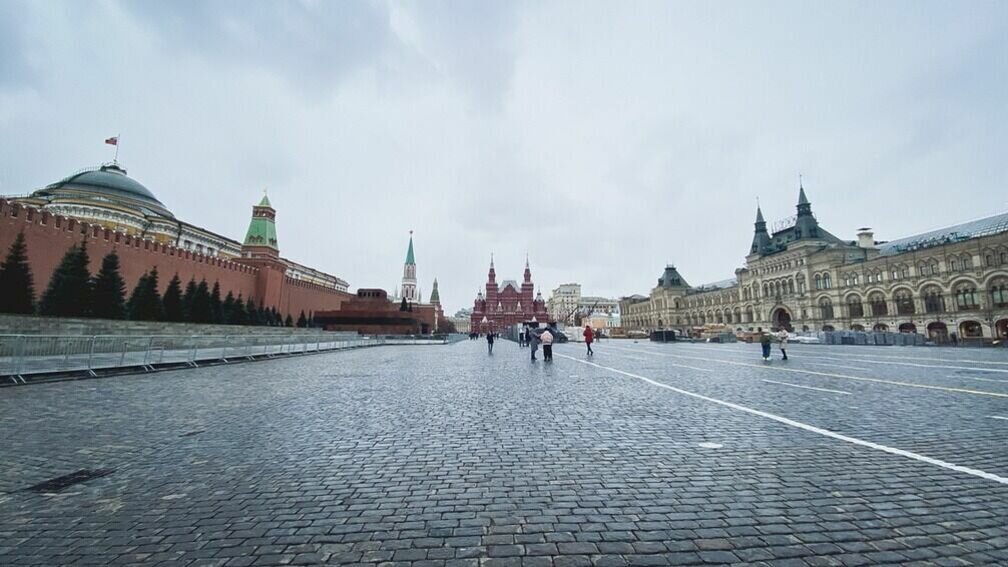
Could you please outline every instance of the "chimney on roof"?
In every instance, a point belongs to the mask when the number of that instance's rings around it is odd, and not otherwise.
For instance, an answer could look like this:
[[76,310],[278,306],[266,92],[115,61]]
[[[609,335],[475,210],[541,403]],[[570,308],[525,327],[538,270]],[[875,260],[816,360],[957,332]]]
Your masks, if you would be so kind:
[[874,235],[870,227],[864,227],[858,229],[857,238],[858,236],[858,247],[869,249],[875,247]]

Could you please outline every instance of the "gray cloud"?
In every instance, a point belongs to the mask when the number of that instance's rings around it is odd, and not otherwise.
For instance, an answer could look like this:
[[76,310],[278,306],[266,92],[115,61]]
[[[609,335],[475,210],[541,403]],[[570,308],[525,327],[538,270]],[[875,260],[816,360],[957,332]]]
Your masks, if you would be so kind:
[[157,35],[160,46],[171,56],[186,52],[209,61],[214,65],[245,65],[278,74],[302,87],[313,90],[330,88],[346,74],[378,63],[395,48],[397,41],[391,30],[387,5],[377,2],[274,2],[266,0],[184,0],[169,2],[153,2],[130,0],[122,5]]

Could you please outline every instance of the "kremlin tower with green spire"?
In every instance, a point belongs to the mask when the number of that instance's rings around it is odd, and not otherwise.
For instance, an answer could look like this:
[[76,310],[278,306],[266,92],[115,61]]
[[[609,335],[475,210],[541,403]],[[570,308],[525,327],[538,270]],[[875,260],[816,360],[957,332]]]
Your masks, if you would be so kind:
[[405,299],[407,303],[419,303],[420,299],[418,295],[417,286],[416,267],[412,234],[413,232],[411,229],[409,244],[405,262],[401,288],[401,297]]

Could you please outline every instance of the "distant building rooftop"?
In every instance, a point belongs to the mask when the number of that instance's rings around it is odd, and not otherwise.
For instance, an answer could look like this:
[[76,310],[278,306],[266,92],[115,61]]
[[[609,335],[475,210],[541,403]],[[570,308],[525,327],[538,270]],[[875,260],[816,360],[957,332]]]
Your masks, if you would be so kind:
[[738,282],[737,278],[734,277],[698,286],[694,288],[697,291],[710,291],[719,289],[723,289],[736,286]]
[[893,255],[976,238],[1008,232],[1008,212],[975,220],[879,244],[878,248],[882,255]]

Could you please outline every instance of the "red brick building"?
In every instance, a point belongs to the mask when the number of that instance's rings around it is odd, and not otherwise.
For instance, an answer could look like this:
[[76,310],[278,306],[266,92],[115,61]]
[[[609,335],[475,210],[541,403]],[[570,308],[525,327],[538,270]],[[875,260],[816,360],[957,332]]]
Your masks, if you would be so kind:
[[527,259],[523,276],[523,281],[520,285],[513,280],[504,280],[501,284],[497,283],[493,258],[491,260],[485,292],[478,292],[470,319],[472,332],[498,332],[515,324],[520,324],[527,321],[546,322],[548,318],[545,302],[540,293],[535,293],[530,269]]

